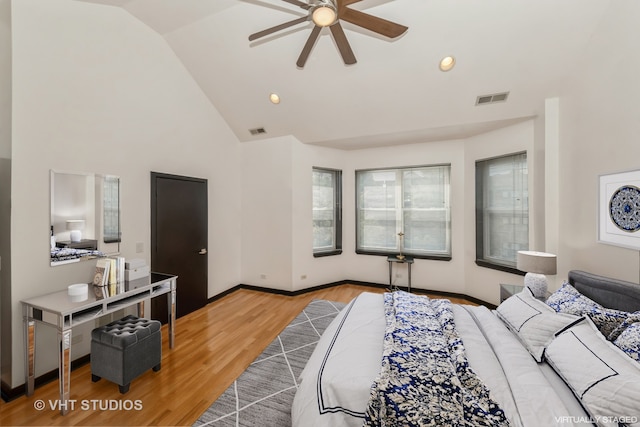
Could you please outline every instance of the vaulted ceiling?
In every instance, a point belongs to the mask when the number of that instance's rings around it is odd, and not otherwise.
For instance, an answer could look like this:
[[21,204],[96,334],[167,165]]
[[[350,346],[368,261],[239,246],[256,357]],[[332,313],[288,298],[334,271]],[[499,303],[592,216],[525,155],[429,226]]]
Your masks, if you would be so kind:
[[[610,4],[609,0],[362,0],[349,7],[410,27],[404,35],[392,40],[346,22],[341,22],[357,60],[355,65],[345,65],[327,28],[323,29],[304,68],[298,68],[295,63],[314,25],[309,21],[252,42],[247,38],[251,34],[305,15],[303,9],[283,0],[77,0],[123,8],[163,36],[187,69],[242,142],[292,134],[302,142],[348,149],[461,138],[509,125],[542,113],[545,98],[562,95],[562,86],[581,69],[581,56]],[[507,101],[476,106],[477,96],[509,92]],[[444,73],[438,69],[439,60],[448,55],[456,57],[456,67]],[[277,93],[282,100],[275,106],[269,100],[270,93]],[[265,133],[252,135],[249,129],[264,128]]]

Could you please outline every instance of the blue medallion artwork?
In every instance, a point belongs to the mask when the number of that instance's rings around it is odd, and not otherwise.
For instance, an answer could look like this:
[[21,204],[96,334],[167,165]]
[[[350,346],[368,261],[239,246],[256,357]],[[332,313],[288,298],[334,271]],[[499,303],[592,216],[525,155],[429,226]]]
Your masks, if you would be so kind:
[[616,226],[622,230],[629,232],[634,232],[640,230],[640,188],[633,186],[627,185],[621,187],[613,193],[610,200],[609,207],[609,211],[611,219]]

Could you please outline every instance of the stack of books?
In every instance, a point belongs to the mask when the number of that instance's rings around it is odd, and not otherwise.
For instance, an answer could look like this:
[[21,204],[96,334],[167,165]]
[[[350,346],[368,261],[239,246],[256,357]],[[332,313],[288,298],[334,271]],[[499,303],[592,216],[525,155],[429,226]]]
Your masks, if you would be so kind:
[[97,262],[93,281],[94,293],[98,299],[115,295],[124,291],[125,287],[125,257],[112,257],[110,258],[100,258]]
[[146,277],[150,275],[150,268],[146,264],[145,259],[132,259],[125,262],[125,268],[124,272],[126,281],[130,281],[140,279]]

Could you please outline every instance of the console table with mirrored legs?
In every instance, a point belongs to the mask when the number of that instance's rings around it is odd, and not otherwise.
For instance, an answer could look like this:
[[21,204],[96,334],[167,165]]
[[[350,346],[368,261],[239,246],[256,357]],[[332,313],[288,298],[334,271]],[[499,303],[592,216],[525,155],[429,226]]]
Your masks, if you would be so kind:
[[139,317],[144,317],[144,303],[146,299],[166,295],[168,304],[168,329],[169,347],[174,348],[177,276],[157,273],[152,273],[147,277],[126,282],[121,286],[117,286],[115,294],[101,299],[97,298],[90,284],[88,296],[84,301],[73,301],[66,290],[28,299],[22,301],[25,349],[25,389],[27,397],[33,394],[35,382],[35,347],[36,324],[38,323],[56,327],[58,335],[58,374],[60,398],[59,403],[61,414],[65,415],[68,411],[68,404],[70,393],[71,352],[72,332],[73,328],[81,324],[93,321],[102,316],[133,306],[137,305]]

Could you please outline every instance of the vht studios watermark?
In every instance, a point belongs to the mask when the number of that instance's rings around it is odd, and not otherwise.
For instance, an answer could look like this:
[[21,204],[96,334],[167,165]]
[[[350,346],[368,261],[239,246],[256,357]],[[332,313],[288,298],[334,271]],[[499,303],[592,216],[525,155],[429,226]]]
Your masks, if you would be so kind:
[[39,411],[48,410],[56,410],[54,411],[65,410],[71,411],[78,410],[87,411],[91,410],[108,411],[139,411],[143,409],[143,405],[141,400],[122,400],[108,399],[104,400],[94,399],[87,399],[79,400],[71,399],[66,401],[58,400],[36,400],[34,403],[34,408]]

